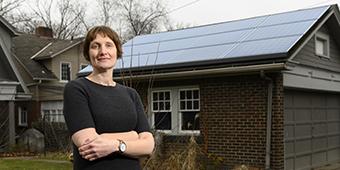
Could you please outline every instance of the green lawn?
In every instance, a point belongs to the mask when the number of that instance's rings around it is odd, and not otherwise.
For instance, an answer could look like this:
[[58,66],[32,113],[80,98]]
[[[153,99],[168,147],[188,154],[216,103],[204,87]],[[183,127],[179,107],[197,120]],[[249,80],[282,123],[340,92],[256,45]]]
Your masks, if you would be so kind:
[[49,160],[33,159],[21,158],[1,159],[0,157],[0,169],[3,170],[72,170],[72,162],[62,161]]

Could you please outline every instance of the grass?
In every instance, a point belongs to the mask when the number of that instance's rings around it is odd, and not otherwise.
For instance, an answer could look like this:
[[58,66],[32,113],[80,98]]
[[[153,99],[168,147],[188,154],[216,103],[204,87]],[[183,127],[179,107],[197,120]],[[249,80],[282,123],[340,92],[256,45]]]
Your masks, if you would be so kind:
[[66,161],[46,160],[41,159],[37,158],[32,158],[18,157],[16,158],[6,158],[8,159],[1,158],[0,161],[0,169],[3,170],[72,170],[72,166],[71,162]]

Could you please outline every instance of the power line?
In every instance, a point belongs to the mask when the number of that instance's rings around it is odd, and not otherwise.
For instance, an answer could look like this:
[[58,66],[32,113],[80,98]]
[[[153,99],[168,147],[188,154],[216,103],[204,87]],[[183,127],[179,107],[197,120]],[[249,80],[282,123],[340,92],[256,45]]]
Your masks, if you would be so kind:
[[[334,0],[325,0],[323,1],[309,5],[307,8],[315,7],[320,5],[323,4],[327,3],[328,4]],[[336,3],[337,3],[337,2],[336,1]]]
[[171,10],[168,12],[166,13],[169,14],[176,11],[186,7],[194,4],[200,1],[201,0],[196,0],[191,2],[190,2],[181,6]]

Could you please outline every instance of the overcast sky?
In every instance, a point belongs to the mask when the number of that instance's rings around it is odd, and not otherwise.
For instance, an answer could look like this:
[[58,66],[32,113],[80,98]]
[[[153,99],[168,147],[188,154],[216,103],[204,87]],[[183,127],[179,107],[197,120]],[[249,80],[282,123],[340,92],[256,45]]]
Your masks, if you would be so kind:
[[170,16],[174,22],[195,25],[195,26],[227,21],[264,15],[283,12],[300,9],[308,8],[330,4],[340,4],[340,0],[164,0],[167,4],[170,9],[177,9],[170,13]]

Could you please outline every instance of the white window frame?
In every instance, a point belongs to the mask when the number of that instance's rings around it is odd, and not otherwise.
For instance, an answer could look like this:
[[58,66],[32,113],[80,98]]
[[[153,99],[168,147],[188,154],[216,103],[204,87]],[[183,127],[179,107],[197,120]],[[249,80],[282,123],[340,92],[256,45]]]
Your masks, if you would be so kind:
[[[200,96],[200,90],[198,86],[175,86],[177,87],[172,87],[156,88],[150,89],[148,93],[148,97],[150,102],[149,107],[150,120],[152,126],[155,128],[154,125],[155,124],[154,120],[155,118],[152,105],[153,103],[153,92],[170,91],[170,95],[171,119],[172,120],[171,125],[171,130],[157,130],[155,131],[166,133],[164,134],[171,135],[198,135],[200,134],[200,130],[183,130],[181,129],[182,123],[182,116],[179,108],[180,104],[180,98],[179,93],[180,95],[180,90],[198,90]],[[201,102],[199,100],[199,107],[200,109],[200,104]],[[199,99],[201,100],[201,98],[199,95]],[[201,111],[199,110],[201,109],[197,110],[195,111]]]
[[[329,35],[326,34],[321,32],[317,32],[315,35],[315,53],[316,55],[321,57],[330,58],[330,44]],[[319,53],[317,49],[317,45],[320,40],[324,42],[323,45],[327,46],[323,48],[327,49],[326,50],[326,54],[322,53]]]
[[64,123],[65,121],[63,113],[63,102],[61,101],[56,101],[52,102],[43,102],[41,106],[41,115],[43,120],[44,118],[44,121],[51,122],[59,122]]
[[[150,99],[151,102],[150,106],[150,110],[152,113],[152,125],[156,124],[155,123],[154,118],[155,120],[155,116],[154,112],[171,112],[171,119],[172,121],[171,126],[171,130],[158,130],[156,131],[162,132],[168,134],[172,133],[173,125],[172,106],[172,94],[171,90],[153,90],[152,92],[151,90],[150,96],[151,94]],[[154,91],[155,93],[164,92],[169,92],[170,94],[170,109],[168,110],[153,110],[153,95]]]
[[62,77],[62,65],[64,64],[68,64],[69,65],[70,73],[70,80],[72,80],[72,67],[71,62],[67,62],[63,61],[61,62],[60,63],[60,82],[68,82],[68,80],[63,80]]
[[[178,91],[178,102],[179,110],[178,108],[179,118],[179,132],[183,134],[199,134],[200,132],[200,130],[182,130],[182,111],[187,111],[200,112],[200,92],[199,88],[180,88]],[[183,91],[188,91],[191,90],[198,90],[198,109],[183,109],[185,110],[180,109],[180,92]]]
[[[20,126],[27,127],[28,125],[28,113],[27,109],[24,109],[20,107],[18,107],[18,125]],[[25,115],[23,119],[23,114]]]

